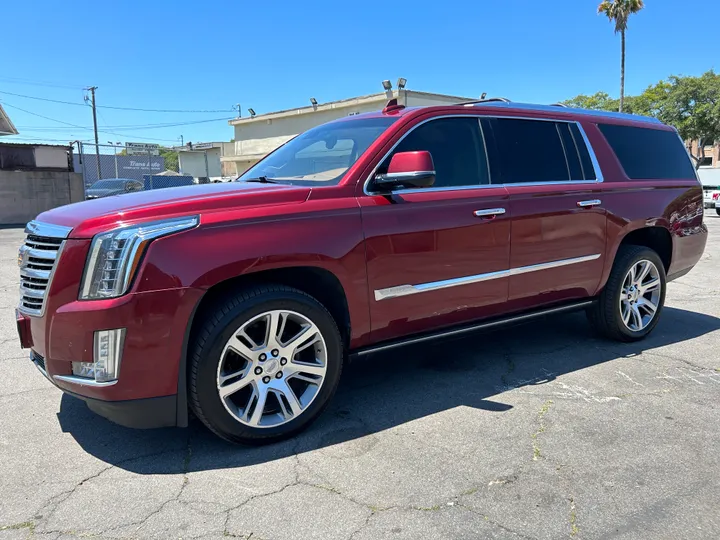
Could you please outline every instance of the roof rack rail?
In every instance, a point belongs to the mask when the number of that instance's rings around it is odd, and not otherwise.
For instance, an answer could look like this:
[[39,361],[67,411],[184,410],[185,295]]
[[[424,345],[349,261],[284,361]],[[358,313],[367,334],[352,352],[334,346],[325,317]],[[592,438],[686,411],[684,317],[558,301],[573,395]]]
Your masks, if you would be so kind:
[[490,102],[500,102],[509,103],[512,101],[503,97],[492,97],[488,98],[470,101],[464,102],[459,103],[459,105],[463,105],[467,106],[485,103]]
[[567,107],[569,106],[563,103],[557,102],[559,103],[554,103],[550,105],[553,106],[565,108],[569,108]]

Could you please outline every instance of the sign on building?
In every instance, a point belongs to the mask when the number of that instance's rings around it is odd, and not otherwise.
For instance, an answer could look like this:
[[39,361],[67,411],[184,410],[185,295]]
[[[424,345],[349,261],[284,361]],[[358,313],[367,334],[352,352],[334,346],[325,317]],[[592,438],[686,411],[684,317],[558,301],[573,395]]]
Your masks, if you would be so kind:
[[207,143],[196,143],[192,145],[192,149],[195,150],[208,149],[213,148],[213,144],[214,143],[211,142]]
[[125,142],[127,156],[140,155],[149,156],[147,155],[158,156],[159,154],[159,145],[151,143],[143,143]]

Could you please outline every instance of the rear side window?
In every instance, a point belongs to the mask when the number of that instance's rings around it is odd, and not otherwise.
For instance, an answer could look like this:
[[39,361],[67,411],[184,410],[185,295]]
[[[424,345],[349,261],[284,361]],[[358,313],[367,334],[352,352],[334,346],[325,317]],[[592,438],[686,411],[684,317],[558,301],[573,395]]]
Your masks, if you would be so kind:
[[696,179],[695,171],[687,152],[676,132],[672,131],[611,124],[597,124],[603,134],[619,160],[627,176],[631,179]]
[[589,152],[580,131],[574,123],[521,119],[495,118],[483,118],[482,123],[484,133],[491,157],[492,183],[505,184],[553,182],[595,180],[596,176]]

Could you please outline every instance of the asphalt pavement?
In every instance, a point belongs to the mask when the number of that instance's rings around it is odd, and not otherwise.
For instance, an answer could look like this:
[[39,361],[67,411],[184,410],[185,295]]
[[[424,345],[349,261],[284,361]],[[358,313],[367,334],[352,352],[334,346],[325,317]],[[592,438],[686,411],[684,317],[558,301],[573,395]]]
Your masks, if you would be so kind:
[[583,314],[570,314],[439,345],[417,347],[356,362],[346,370],[339,391],[325,414],[306,432],[293,440],[267,447],[247,448],[226,444],[194,420],[189,428],[137,431],[119,427],[91,413],[82,401],[64,395],[39,374],[18,344],[13,313],[18,294],[17,249],[25,236],[20,229],[0,229],[0,539],[142,538],[395,540],[440,539],[707,539],[720,537],[720,424],[717,417],[720,394],[720,217],[706,216],[711,235],[703,259],[691,273],[670,284],[662,319],[651,337],[639,344],[616,344],[594,337]]

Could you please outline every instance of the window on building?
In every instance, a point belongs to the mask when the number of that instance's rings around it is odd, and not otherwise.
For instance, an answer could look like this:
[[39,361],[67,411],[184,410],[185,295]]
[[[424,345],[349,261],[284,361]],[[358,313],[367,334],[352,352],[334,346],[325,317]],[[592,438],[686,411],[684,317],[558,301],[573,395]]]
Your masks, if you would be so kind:
[[631,126],[608,124],[598,124],[599,129],[604,135],[621,164],[627,176],[632,179],[669,179],[696,178],[695,171],[685,147],[675,131]]
[[[398,144],[393,153],[412,151],[429,151],[432,157],[436,173],[435,187],[456,187],[489,184],[487,161],[478,120],[470,117],[455,117],[432,120],[414,129]],[[392,155],[386,159],[378,170],[379,174],[386,171]]]

